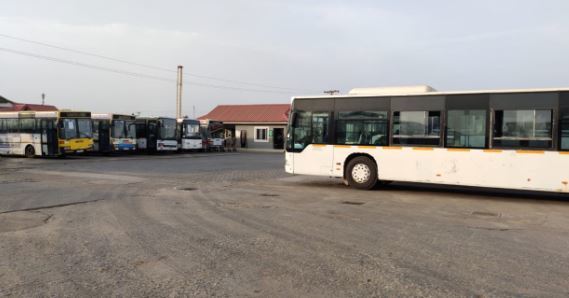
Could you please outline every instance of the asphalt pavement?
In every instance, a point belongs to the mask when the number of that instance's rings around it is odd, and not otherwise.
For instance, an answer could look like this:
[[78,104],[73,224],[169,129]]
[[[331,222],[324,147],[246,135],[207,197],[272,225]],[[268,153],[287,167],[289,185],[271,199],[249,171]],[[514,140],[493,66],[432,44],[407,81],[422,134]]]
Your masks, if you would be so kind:
[[30,297],[61,296],[83,297],[120,296],[167,297],[199,296],[246,297],[365,297],[420,296],[445,297],[569,297],[569,198],[559,195],[408,184],[396,184],[373,191],[359,191],[346,187],[337,179],[286,175],[282,154],[254,153],[197,154],[145,156],[106,156],[45,159],[0,158],[0,296]]

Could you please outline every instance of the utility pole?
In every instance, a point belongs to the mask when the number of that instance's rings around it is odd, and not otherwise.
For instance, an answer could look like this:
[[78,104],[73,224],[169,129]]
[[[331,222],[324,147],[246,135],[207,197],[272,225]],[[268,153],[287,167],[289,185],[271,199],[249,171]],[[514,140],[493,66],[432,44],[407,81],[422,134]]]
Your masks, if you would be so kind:
[[192,119],[195,119],[196,118],[195,109],[195,105],[193,105],[193,115]]
[[183,67],[184,66],[180,65],[178,66],[177,87],[176,110],[176,118],[181,120],[182,116],[182,94],[183,74]]
[[332,96],[340,93],[340,91],[338,90],[327,90],[322,93],[328,94]]
[[42,96],[42,105],[45,105],[45,93],[42,93],[41,98]]

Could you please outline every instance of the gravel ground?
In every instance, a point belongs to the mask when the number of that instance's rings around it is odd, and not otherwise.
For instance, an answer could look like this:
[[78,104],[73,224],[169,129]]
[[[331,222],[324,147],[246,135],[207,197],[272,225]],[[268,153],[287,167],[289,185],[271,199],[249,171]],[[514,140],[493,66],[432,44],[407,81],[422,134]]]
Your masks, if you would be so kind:
[[343,297],[382,296],[484,297],[488,296],[569,297],[569,199],[561,196],[403,184],[396,184],[376,191],[358,191],[344,187],[338,180],[286,175],[283,171],[283,156],[278,154],[223,153],[183,155],[147,156],[81,157],[66,159],[36,159],[0,158],[0,296],[31,297],[57,296],[80,297],[138,296],[149,297],[210,296],[233,297]]

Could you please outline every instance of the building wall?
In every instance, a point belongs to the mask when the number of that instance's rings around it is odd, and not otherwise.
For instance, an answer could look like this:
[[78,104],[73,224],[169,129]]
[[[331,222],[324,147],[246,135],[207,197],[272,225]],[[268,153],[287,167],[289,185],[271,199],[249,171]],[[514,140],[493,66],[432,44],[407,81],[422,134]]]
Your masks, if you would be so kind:
[[[245,125],[235,125],[237,147],[241,148],[241,135],[242,131],[246,131],[247,137],[247,149],[261,149],[265,150],[270,149],[274,149],[274,144],[273,139],[274,133],[274,129],[277,128],[283,129],[283,142],[286,137],[286,125],[277,125],[255,124],[249,124]],[[255,132],[256,128],[268,128],[267,135],[268,140],[266,142],[255,140]]]

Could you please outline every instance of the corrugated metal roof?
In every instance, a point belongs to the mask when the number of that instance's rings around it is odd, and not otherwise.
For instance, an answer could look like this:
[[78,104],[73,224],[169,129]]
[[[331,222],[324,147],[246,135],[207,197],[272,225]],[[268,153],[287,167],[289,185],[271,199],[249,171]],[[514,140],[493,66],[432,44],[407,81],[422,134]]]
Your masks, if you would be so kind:
[[221,121],[225,123],[287,123],[290,109],[290,104],[254,104],[252,105],[219,105],[207,114],[200,117],[197,119],[208,119]]

